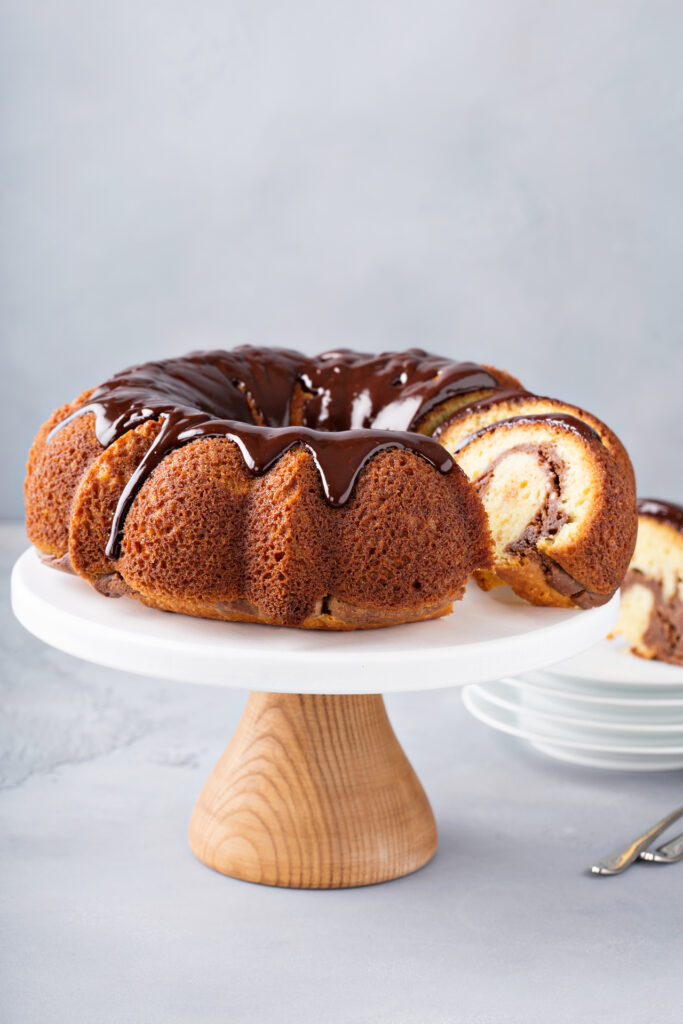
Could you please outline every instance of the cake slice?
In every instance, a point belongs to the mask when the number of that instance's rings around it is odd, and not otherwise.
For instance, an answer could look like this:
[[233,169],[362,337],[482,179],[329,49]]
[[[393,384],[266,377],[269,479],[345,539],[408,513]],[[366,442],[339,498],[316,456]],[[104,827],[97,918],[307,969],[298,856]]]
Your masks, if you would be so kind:
[[563,402],[511,390],[487,397],[459,411],[443,423],[436,435],[474,484],[485,506],[495,547],[493,570],[474,574],[483,589],[506,583],[520,596],[534,604],[567,607],[590,607],[606,603],[617,590],[626,572],[635,543],[637,520],[633,471],[626,452],[614,434],[595,417]]
[[644,658],[661,660],[672,664],[683,665],[683,507],[655,499],[641,499],[638,503],[638,530],[636,547],[622,587],[621,607],[615,634],[624,636],[631,646],[632,653]]

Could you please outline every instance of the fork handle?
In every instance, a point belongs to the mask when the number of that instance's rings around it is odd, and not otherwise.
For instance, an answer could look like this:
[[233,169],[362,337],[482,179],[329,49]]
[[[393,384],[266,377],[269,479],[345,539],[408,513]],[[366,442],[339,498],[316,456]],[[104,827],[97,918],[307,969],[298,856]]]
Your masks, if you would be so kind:
[[636,839],[624,849],[610,855],[591,867],[591,872],[600,875],[614,875],[622,872],[638,859],[641,853],[646,850],[657,837],[676,821],[683,816],[683,807],[679,807],[664,818],[651,828]]

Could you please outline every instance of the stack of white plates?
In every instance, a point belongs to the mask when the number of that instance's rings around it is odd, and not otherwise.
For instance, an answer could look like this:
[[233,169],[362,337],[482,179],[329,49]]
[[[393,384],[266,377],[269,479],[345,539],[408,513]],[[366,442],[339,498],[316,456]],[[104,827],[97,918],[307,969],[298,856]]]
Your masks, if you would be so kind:
[[579,764],[622,770],[669,770],[683,768],[683,668],[631,656],[622,640],[605,641],[590,650],[541,672],[534,672],[492,683],[466,687],[463,692],[464,704],[473,715],[490,726],[528,741],[538,750],[550,756]]

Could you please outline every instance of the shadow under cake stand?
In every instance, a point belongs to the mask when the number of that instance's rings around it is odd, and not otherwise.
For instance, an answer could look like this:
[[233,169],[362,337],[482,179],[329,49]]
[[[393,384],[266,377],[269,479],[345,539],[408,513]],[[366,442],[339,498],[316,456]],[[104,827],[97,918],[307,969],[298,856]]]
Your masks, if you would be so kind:
[[243,880],[296,888],[339,888],[383,882],[416,871],[431,859],[437,847],[437,829],[430,804],[391,727],[381,694],[487,682],[537,669],[577,654],[602,639],[617,620],[618,598],[589,611],[536,608],[517,600],[506,588],[486,595],[473,585],[451,615],[441,619],[382,629],[347,633],[311,631],[205,620],[149,609],[132,600],[105,600],[82,580],[45,567],[32,549],[20,556],[12,573],[12,605],[17,618],[29,631],[48,644],[77,657],[112,668],[170,680],[252,690],[240,723],[200,794],[190,822],[189,843],[197,858],[217,871]]

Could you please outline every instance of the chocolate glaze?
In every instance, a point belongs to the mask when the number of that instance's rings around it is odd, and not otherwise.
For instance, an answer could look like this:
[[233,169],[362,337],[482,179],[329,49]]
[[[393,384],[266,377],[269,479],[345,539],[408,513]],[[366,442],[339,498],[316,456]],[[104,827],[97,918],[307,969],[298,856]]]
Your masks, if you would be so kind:
[[558,425],[570,430],[584,439],[602,444],[599,434],[585,422],[574,416],[562,413],[547,413],[530,415],[512,416],[488,425],[474,432],[460,442],[455,451],[459,451],[479,437],[500,427],[506,428],[521,424],[545,423]]
[[[121,372],[95,389],[86,403],[54,428],[50,437],[74,418],[93,412],[97,439],[105,448],[131,429],[149,420],[161,420],[161,429],[124,489],[115,512],[106,554],[118,558],[126,514],[146,478],[172,450],[203,437],[224,437],[237,443],[250,473],[262,475],[288,450],[301,443],[313,454],[327,502],[339,507],[348,500],[360,470],[373,455],[386,448],[400,448],[416,453],[444,475],[452,470],[454,461],[437,441],[411,431],[432,408],[456,395],[498,386],[494,375],[477,364],[452,362],[417,349],[373,356],[346,349],[309,358],[293,350],[243,346],[232,351],[195,352],[185,357],[147,363]],[[293,394],[300,402],[301,426],[288,426]]]
[[386,353],[376,356],[342,350],[325,353],[309,362],[311,366],[298,378],[310,394],[304,405],[303,425],[316,429],[339,430],[371,427],[394,430],[410,431],[437,405],[461,394],[499,386],[494,375],[479,365],[469,362],[459,363],[429,354],[420,349],[411,349],[401,353]]
[[443,421],[434,432],[432,436],[436,438],[440,437],[451,425],[475,412],[485,410],[496,404],[537,397],[530,392],[520,389],[504,388],[506,389],[498,389],[493,393],[471,402],[454,412]]
[[683,507],[675,504],[658,499],[648,498],[638,499],[637,506],[638,514],[652,518],[668,524],[677,530],[683,533]]

